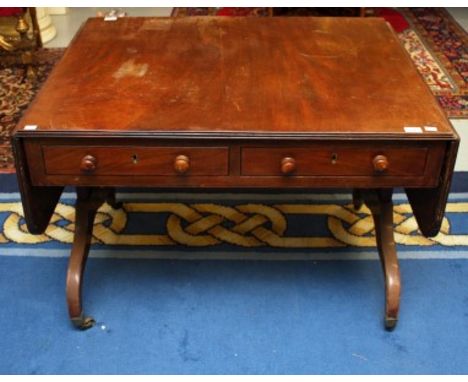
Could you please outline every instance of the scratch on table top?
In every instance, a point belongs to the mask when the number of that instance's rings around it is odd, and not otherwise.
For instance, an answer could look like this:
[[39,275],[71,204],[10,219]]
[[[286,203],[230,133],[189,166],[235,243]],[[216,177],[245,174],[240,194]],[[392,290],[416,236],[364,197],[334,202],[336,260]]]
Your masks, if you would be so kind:
[[125,61],[113,75],[114,79],[120,79],[124,77],[143,77],[146,73],[148,69],[148,64],[144,63],[140,64],[136,64],[134,58],[129,60]]

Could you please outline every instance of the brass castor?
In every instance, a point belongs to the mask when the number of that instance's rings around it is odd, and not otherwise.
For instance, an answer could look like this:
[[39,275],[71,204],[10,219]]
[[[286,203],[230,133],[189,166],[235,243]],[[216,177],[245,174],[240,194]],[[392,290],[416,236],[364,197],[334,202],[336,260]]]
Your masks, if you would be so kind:
[[398,319],[394,317],[386,317],[385,320],[385,329],[389,331],[393,331],[397,325]]
[[82,330],[86,330],[94,326],[95,322],[95,320],[91,317],[85,317],[82,313],[80,316],[71,318],[71,321],[74,326],[78,329]]

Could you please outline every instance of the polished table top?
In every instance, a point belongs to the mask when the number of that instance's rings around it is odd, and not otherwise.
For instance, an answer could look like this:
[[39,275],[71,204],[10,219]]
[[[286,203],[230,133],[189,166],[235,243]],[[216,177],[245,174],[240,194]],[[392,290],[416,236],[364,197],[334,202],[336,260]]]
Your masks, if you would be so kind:
[[[261,135],[367,135],[385,137],[447,138],[455,136],[451,126],[389,25],[381,18],[267,18],[191,17],[187,18],[122,18],[114,21],[92,18],[85,23],[18,126],[19,131],[26,125],[37,125],[36,133],[95,131],[101,134],[148,132],[178,134],[191,133],[211,135],[235,133],[237,137]],[[432,127],[427,132],[423,126]]]

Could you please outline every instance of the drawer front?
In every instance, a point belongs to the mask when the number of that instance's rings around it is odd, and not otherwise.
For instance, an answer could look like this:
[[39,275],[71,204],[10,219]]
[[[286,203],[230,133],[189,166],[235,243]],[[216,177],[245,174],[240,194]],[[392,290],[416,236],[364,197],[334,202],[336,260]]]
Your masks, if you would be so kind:
[[91,176],[106,175],[114,176],[123,175],[146,176],[191,176],[211,176],[228,175],[228,167],[229,151],[227,147],[131,147],[123,146],[119,147],[49,146],[42,146],[45,171],[47,175],[87,175]]
[[424,176],[428,154],[428,149],[423,147],[399,148],[379,148],[351,147],[321,148],[316,146],[311,148],[301,147],[243,147],[241,155],[241,174],[245,176],[380,176],[407,177]]

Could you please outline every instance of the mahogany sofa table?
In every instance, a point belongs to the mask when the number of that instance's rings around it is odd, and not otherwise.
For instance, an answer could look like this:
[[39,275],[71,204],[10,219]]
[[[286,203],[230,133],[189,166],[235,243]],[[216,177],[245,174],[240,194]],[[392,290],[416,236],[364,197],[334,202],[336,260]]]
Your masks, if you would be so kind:
[[89,19],[80,30],[16,128],[13,139],[19,184],[27,227],[31,233],[40,234],[46,229],[64,186],[77,186],[76,227],[67,276],[66,289],[70,318],[77,327],[86,328],[93,324],[83,313],[81,299],[82,278],[92,235],[93,220],[97,209],[106,201],[116,208],[114,188],[120,186],[162,189],[278,190],[332,188],[352,188],[355,208],[366,202],[373,215],[378,249],[384,272],[386,296],[385,325],[390,329],[396,325],[399,310],[400,276],[393,234],[392,191],[394,187],[404,187],[421,232],[428,237],[439,232],[446,204],[457,151],[459,138],[387,23],[378,18],[190,18],[123,18],[116,21]]

